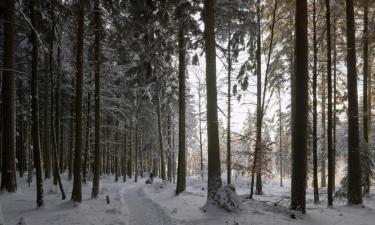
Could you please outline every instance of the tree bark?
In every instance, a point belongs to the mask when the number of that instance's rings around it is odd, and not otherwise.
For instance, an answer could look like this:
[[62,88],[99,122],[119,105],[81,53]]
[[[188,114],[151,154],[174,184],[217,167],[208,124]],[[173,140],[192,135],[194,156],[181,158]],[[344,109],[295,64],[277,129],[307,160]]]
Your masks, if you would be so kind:
[[33,27],[31,32],[32,54],[31,88],[32,104],[32,138],[33,148],[34,164],[36,171],[37,200],[36,201],[38,207],[44,206],[43,187],[43,180],[42,165],[40,147],[39,131],[38,94],[38,40],[36,31],[37,27],[37,13],[35,8],[37,3],[36,0],[31,0],[30,5],[31,19],[31,23]]
[[72,196],[72,200],[75,202],[82,202],[81,173],[81,162],[82,140],[82,106],[83,84],[83,59],[84,25],[84,0],[80,0],[78,6],[79,7],[77,21],[78,25],[77,34],[77,52],[76,65],[77,69],[76,80],[76,122],[75,143],[74,166],[74,176]]
[[260,0],[257,0],[257,40],[256,61],[257,89],[257,97],[256,120],[256,141],[255,148],[253,165],[251,173],[252,173],[251,177],[250,198],[251,200],[253,197],[254,177],[256,173],[257,178],[256,183],[256,194],[262,194],[262,189],[261,172],[260,168],[261,162],[259,162],[261,157],[261,153],[262,125],[262,86],[261,63],[261,24],[260,26],[261,18],[261,9]]
[[[336,157],[336,115],[337,95],[337,59],[336,40],[336,24],[334,21],[333,28],[333,32],[334,36],[333,37],[333,52],[334,50],[333,57],[333,93],[333,126],[333,132],[333,141],[332,146],[333,152],[333,156]],[[332,180],[333,187],[333,191],[335,191],[335,184],[336,164],[336,159],[332,162],[334,163],[333,168],[333,177],[332,175],[333,181]]]
[[85,145],[85,149],[83,166],[82,171],[83,183],[87,184],[86,183],[87,177],[87,173],[89,169],[88,167],[89,163],[88,162],[89,158],[90,146],[90,127],[91,121],[90,117],[91,117],[90,113],[91,109],[90,111],[91,105],[90,107],[91,95],[89,91],[87,98],[87,112],[86,131],[86,135],[85,140],[86,138]]
[[55,130],[53,125],[52,123],[51,131],[52,131],[53,153],[52,151],[53,156],[54,166],[53,171],[55,179],[56,177],[56,182],[58,183],[62,197],[62,200],[66,199],[66,194],[65,194],[59,171],[60,171],[59,167],[59,163],[56,148],[57,143],[56,139]]
[[326,6],[326,24],[327,34],[326,32],[327,38],[327,77],[328,111],[327,135],[328,149],[327,147],[328,161],[328,183],[327,192],[328,196],[327,201],[328,207],[333,205],[333,175],[334,158],[332,146],[332,70],[331,47],[331,29],[330,0],[325,0]]
[[16,132],[16,93],[14,68],[15,68],[14,62],[15,58],[14,33],[14,23],[15,7],[14,0],[5,0],[4,21],[3,19],[4,33],[4,56],[3,87],[3,99],[4,103],[3,114],[2,149],[2,169],[1,190],[5,189],[9,192],[14,192],[17,190],[16,175],[15,152],[16,142],[15,144]]
[[184,22],[183,13],[184,11],[182,6],[179,10],[178,20],[179,24],[178,25],[178,39],[179,69],[178,73],[179,85],[179,134],[178,157],[177,180],[176,191],[176,195],[186,190],[186,146],[185,115],[186,111],[185,96],[186,88],[185,84],[186,62],[186,51],[185,26]]
[[94,33],[95,37],[94,43],[95,47],[94,46],[95,73],[94,77],[95,87],[95,109],[94,140],[94,156],[93,179],[93,184],[91,198],[97,198],[99,191],[100,167],[101,167],[100,146],[100,78],[101,66],[100,59],[101,47],[100,49],[101,37],[101,17],[99,5],[99,0],[95,0],[94,7],[94,17],[95,29]]
[[171,182],[172,182],[172,133],[171,118],[171,114],[169,111],[167,124],[168,142],[168,158],[167,169],[167,173],[168,181]]
[[128,145],[127,140],[127,127],[125,122],[124,127],[124,138],[123,143],[124,141],[123,148],[123,163],[122,161],[123,167],[123,182],[126,182],[127,164],[127,143]]
[[321,110],[322,115],[321,120],[321,132],[322,130],[321,139],[321,150],[320,154],[321,154],[320,158],[321,170],[321,187],[325,187],[327,186],[326,181],[326,78],[324,77],[324,73],[322,73],[322,77],[321,79],[322,83],[321,92],[322,97]]
[[319,202],[318,176],[318,163],[317,142],[318,138],[317,137],[317,123],[318,119],[317,112],[317,62],[318,60],[317,55],[318,51],[317,42],[317,32],[316,27],[317,23],[316,16],[316,0],[314,0],[313,5],[313,52],[314,50],[313,57],[314,58],[313,65],[313,178],[314,200],[314,204],[318,204]]
[[[43,131],[44,129],[43,146],[43,151],[45,170],[45,179],[50,179],[51,177],[51,159],[52,161],[51,155],[50,124],[50,120],[49,122],[50,116],[50,87],[51,77],[49,72],[47,72],[48,67],[46,66],[46,69],[44,83],[45,84],[44,89],[44,126]],[[50,65],[48,63],[47,57],[47,54],[45,55],[46,61],[46,65]]]
[[227,184],[231,184],[231,72],[232,68],[231,49],[231,20],[229,20],[228,31],[229,29],[228,36],[228,54],[227,59],[228,69],[227,82],[228,80],[227,103],[227,153]]
[[[74,140],[74,106],[75,100],[74,102],[74,97],[72,94],[71,99],[71,105],[70,109],[71,113],[70,124],[70,138],[69,142],[70,146],[69,145],[68,163],[68,180],[71,180],[73,176],[73,162],[74,156],[73,158]],[[73,81],[72,83],[72,88],[73,86]]]
[[156,106],[157,120],[159,141],[159,148],[161,160],[161,168],[160,166],[161,174],[161,178],[162,180],[166,180],[165,161],[164,149],[163,138],[162,128],[161,121],[161,110],[160,95],[160,91],[159,89],[156,98]]
[[198,80],[198,101],[199,125],[199,136],[200,154],[200,170],[201,178],[203,181],[204,172],[203,155],[203,140],[202,136],[203,132],[202,125],[202,102],[201,104],[202,95],[201,91],[202,89],[202,85],[200,80]]
[[220,159],[219,138],[218,124],[217,105],[216,67],[215,30],[215,7],[214,9],[215,1],[213,0],[204,0],[203,18],[205,27],[204,32],[204,39],[205,43],[204,47],[206,59],[206,78],[207,100],[207,126],[208,148],[208,171],[207,204],[212,204],[217,194],[217,191],[222,187]]
[[371,99],[371,94],[370,96],[368,90],[372,88],[367,84],[371,83],[371,78],[369,81],[369,56],[368,23],[369,23],[368,18],[368,7],[369,1],[365,0],[364,5],[365,3],[364,10],[364,19],[363,42],[363,134],[366,148],[364,153],[366,161],[365,163],[364,180],[364,191],[363,189],[364,194],[368,194],[370,192],[371,182],[371,155],[370,140],[369,129],[371,126],[371,122],[369,122],[371,118],[371,109],[369,106],[369,99]]
[[362,204],[362,184],[360,159],[359,140],[358,108],[357,76],[356,63],[355,34],[355,28],[354,13],[353,0],[346,0],[346,23],[347,27],[346,31],[347,35],[347,78],[348,100],[348,191],[347,196],[348,200],[348,204]]
[[138,140],[138,136],[139,134],[138,129],[139,123],[138,119],[138,115],[137,114],[136,119],[135,124],[136,122],[135,129],[135,149],[134,166],[135,173],[134,176],[134,182],[137,182],[138,180],[138,147],[139,149],[138,143],[139,145]]
[[306,202],[306,196],[307,150],[307,136],[308,114],[308,48],[307,29],[308,25],[307,2],[306,0],[296,0],[295,30],[295,55],[294,59],[295,84],[295,92],[294,101],[292,105],[292,111],[294,111],[292,121],[292,162],[291,197],[291,209],[300,211],[305,214]]

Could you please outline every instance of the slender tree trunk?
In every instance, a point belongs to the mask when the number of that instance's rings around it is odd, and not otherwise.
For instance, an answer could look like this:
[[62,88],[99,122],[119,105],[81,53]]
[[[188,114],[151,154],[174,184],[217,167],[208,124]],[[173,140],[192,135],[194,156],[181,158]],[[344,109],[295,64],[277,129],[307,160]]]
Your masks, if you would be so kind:
[[58,158],[56,150],[57,149],[56,147],[57,143],[56,138],[54,126],[52,125],[51,129],[52,133],[52,139],[53,145],[52,150],[54,165],[53,171],[55,179],[56,177],[56,182],[58,183],[62,197],[62,200],[66,199],[66,194],[65,194],[59,171],[59,165]]
[[260,1],[261,0],[257,0],[257,44],[256,57],[257,65],[256,69],[257,77],[257,110],[256,117],[257,115],[256,124],[256,143],[254,155],[254,160],[253,164],[251,180],[250,195],[250,199],[254,198],[253,197],[254,178],[255,174],[257,175],[256,186],[256,194],[262,194],[262,189],[261,172],[260,168],[262,163],[260,162],[261,156],[262,122],[262,86],[261,63],[261,33],[260,26],[261,18],[260,6],[261,8]]
[[14,0],[5,0],[4,17],[3,24],[4,28],[4,56],[3,87],[3,118],[2,157],[1,190],[5,189],[9,192],[14,192],[17,190],[16,175],[15,152],[16,142],[15,144],[16,132],[16,101],[15,75],[13,71],[15,67],[14,62],[15,58],[14,33],[14,21],[15,7]]
[[204,30],[204,39],[205,43],[204,47],[206,59],[206,78],[207,100],[207,114],[208,160],[208,171],[207,204],[213,204],[217,194],[217,191],[222,187],[221,173],[220,160],[219,137],[218,125],[217,104],[216,68],[215,29],[215,19],[214,0],[205,0],[203,12],[205,29]]
[[[49,118],[50,120],[50,80],[50,74],[47,69],[49,68],[46,66],[46,70],[44,84],[45,84],[44,89],[44,139],[43,148],[44,148],[43,152],[44,157],[45,173],[45,179],[50,179],[51,177],[51,155],[50,151],[51,151],[50,130],[50,123]],[[46,61],[46,65],[49,65],[47,62],[49,61],[47,59]],[[46,60],[47,58],[47,53],[45,56]]]
[[128,145],[127,140],[127,127],[125,123],[124,128],[124,138],[123,142],[124,140],[123,149],[123,154],[124,156],[122,164],[123,164],[123,182],[126,182],[127,162],[127,143]]
[[132,154],[133,152],[133,121],[132,114],[130,120],[130,125],[128,129],[129,131],[129,149],[127,165],[127,172],[128,176],[131,180],[132,176],[133,158]]
[[[143,134],[141,131],[140,136],[140,144],[139,142],[140,148],[139,148],[140,150],[140,174],[141,178],[144,178],[144,174],[143,159]],[[142,130],[143,130],[141,125],[140,125]]]
[[[64,162],[63,158],[64,154],[63,150],[60,145],[60,138],[61,140],[60,131],[61,124],[60,121],[60,85],[61,81],[60,74],[61,73],[57,72],[56,84],[55,103],[55,126],[56,132],[55,130],[56,138],[56,150],[59,155],[59,161],[60,169],[60,173],[63,173],[64,171]],[[52,70],[51,73],[52,75]]]
[[305,214],[306,202],[307,153],[307,136],[308,114],[308,48],[307,29],[308,25],[307,0],[296,0],[295,30],[295,70],[294,68],[295,76],[295,92],[294,101],[292,105],[292,111],[294,111],[292,121],[292,169],[291,192],[291,209],[300,211]]
[[368,194],[370,192],[371,182],[371,164],[370,166],[371,158],[370,138],[369,131],[369,127],[371,127],[371,123],[369,123],[371,116],[371,109],[368,104],[369,102],[368,98],[370,95],[368,90],[371,89],[371,85],[369,89],[367,84],[371,84],[371,80],[369,80],[369,45],[368,34],[369,36],[368,29],[368,7],[369,1],[365,0],[364,13],[364,19],[363,42],[363,134],[366,148],[364,154],[366,159],[365,163],[364,180],[365,185],[364,186],[364,194]]
[[202,81],[198,80],[198,100],[199,124],[199,135],[200,153],[200,167],[201,179],[203,180],[204,173],[203,156],[203,140],[202,136],[203,132],[202,125],[202,105],[201,101],[202,97],[201,91],[202,89],[201,82]]
[[326,187],[326,139],[326,80],[324,76],[324,73],[322,73],[322,79],[321,77],[322,83],[322,87],[321,92],[322,90],[322,98],[321,109],[322,113],[321,122],[321,132],[322,130],[321,139],[321,154],[320,158],[321,170],[321,187]]
[[89,158],[90,146],[90,125],[91,121],[90,118],[91,116],[90,111],[91,105],[90,107],[91,95],[89,91],[88,95],[87,104],[87,109],[86,134],[85,149],[84,158],[83,167],[82,171],[83,183],[86,183],[87,177],[87,173],[89,169],[88,167],[89,163],[88,162]]
[[[333,92],[334,90],[333,97],[333,129],[332,127],[333,139],[332,148],[334,159],[336,158],[336,115],[337,95],[337,68],[336,70],[337,60],[336,41],[336,25],[337,24],[333,23],[333,52],[334,50],[333,57]],[[336,160],[334,160],[333,163],[333,172],[332,179],[333,179],[332,183],[333,187],[332,187],[334,192],[335,190],[335,184],[336,164]]]
[[282,119],[281,98],[281,84],[280,82],[278,89],[278,95],[279,99],[278,103],[279,109],[279,155],[280,173],[280,187],[283,187],[283,155],[282,138]]
[[185,96],[186,88],[185,84],[186,62],[186,47],[185,30],[184,17],[183,19],[184,11],[183,6],[179,8],[178,23],[179,21],[178,28],[178,39],[179,69],[178,73],[179,85],[179,134],[178,157],[177,180],[176,191],[176,195],[186,190],[186,152],[185,115],[186,111]]
[[82,140],[82,105],[83,83],[83,59],[84,25],[84,0],[79,0],[79,11],[77,20],[78,24],[77,35],[77,59],[76,65],[77,69],[76,80],[76,122],[75,143],[74,166],[74,176],[72,196],[72,200],[75,202],[82,202],[81,173],[81,162]]
[[169,113],[168,116],[167,126],[168,138],[168,156],[167,173],[168,181],[171,182],[172,182],[172,135],[171,118],[171,113]]
[[316,12],[316,0],[314,0],[313,5],[313,49],[314,53],[313,72],[313,178],[314,200],[314,204],[318,204],[319,202],[319,198],[318,177],[318,163],[317,142],[318,141],[317,134],[317,124],[318,120],[317,105],[317,63],[318,59],[317,56],[318,52],[317,41],[317,32],[316,25],[317,27]]
[[325,0],[326,6],[326,12],[327,44],[327,77],[328,109],[328,116],[327,133],[328,149],[327,147],[328,159],[328,184],[327,191],[328,197],[327,201],[328,206],[333,206],[333,165],[334,157],[332,147],[332,68],[331,63],[332,65],[331,52],[331,29],[330,6],[330,0]]
[[44,206],[43,187],[43,181],[42,164],[40,148],[39,131],[38,94],[38,40],[36,31],[37,27],[37,13],[35,8],[37,3],[36,0],[31,0],[30,5],[31,19],[31,23],[33,28],[31,32],[32,52],[32,70],[31,85],[32,107],[32,133],[33,141],[32,139],[33,147],[34,164],[36,171],[37,198],[36,202],[38,207]]
[[118,126],[116,127],[115,140],[115,182],[118,182],[119,174],[119,169],[118,167],[119,163],[119,159],[118,161],[119,156],[118,141],[119,141],[118,138]]
[[353,0],[346,0],[346,23],[347,27],[346,31],[347,33],[347,78],[348,100],[348,191],[347,196],[348,200],[348,204],[362,204],[362,185],[360,157],[359,142],[358,106],[357,78],[356,61],[355,36],[355,28],[354,13]]
[[[74,97],[72,94],[71,99],[71,104],[70,111],[71,109],[70,127],[70,138],[69,142],[70,146],[69,145],[68,163],[68,179],[71,180],[73,176],[73,158],[74,140]],[[73,84],[73,82],[71,83]],[[73,85],[71,86],[73,87]]]
[[158,124],[159,143],[159,148],[161,160],[161,168],[160,166],[161,172],[161,178],[162,180],[166,180],[165,167],[165,159],[164,150],[163,137],[161,121],[161,110],[160,95],[160,91],[158,91],[156,98],[156,109]]
[[228,82],[227,103],[228,112],[227,113],[227,184],[231,184],[231,72],[232,68],[231,49],[231,19],[228,26],[229,30],[228,35],[228,55],[227,59],[228,67],[228,78],[227,76]]
[[[29,188],[33,180],[33,170],[34,166],[33,165],[32,148],[31,125],[32,127],[31,120],[30,116],[28,116],[27,120],[31,122],[28,125],[28,160],[28,169],[27,167],[28,175],[27,179],[28,185]],[[29,110],[29,115],[31,115],[31,106]]]
[[135,148],[134,169],[135,169],[134,182],[137,182],[138,180],[138,146],[139,148],[138,143],[138,134],[139,136],[138,127],[139,125],[138,114],[136,118],[135,133]]
[[[175,147],[175,127],[174,122],[173,123],[172,121],[172,141],[173,151],[173,157],[172,155],[173,161],[173,165],[172,163],[173,169],[172,168],[173,183],[177,182],[176,181],[176,164]],[[172,120],[173,122],[174,121],[174,115],[172,119]]]

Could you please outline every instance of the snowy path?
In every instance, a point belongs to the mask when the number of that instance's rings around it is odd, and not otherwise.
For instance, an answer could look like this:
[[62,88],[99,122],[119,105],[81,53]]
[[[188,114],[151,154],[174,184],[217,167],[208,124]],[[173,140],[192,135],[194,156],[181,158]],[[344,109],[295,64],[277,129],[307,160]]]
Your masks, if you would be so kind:
[[123,215],[127,217],[126,219],[129,225],[177,225],[178,223],[172,220],[164,211],[161,207],[153,202],[145,196],[144,190],[142,184],[136,184],[131,186],[125,187],[121,190],[121,201],[123,205]]

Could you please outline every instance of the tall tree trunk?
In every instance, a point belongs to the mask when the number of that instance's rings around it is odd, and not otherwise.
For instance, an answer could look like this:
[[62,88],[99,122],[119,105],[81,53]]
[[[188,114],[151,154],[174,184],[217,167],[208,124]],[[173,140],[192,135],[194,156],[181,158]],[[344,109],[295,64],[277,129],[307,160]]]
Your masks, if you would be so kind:
[[128,159],[127,154],[128,154],[127,149],[127,143],[128,145],[127,138],[128,138],[127,135],[127,127],[125,122],[124,129],[124,144],[123,148],[124,148],[123,150],[124,158],[122,163],[123,167],[123,175],[122,173],[123,178],[123,182],[127,181],[126,180],[126,173],[127,171],[126,172],[127,157]]
[[[336,70],[337,64],[337,59],[336,40],[336,24],[334,21],[333,26],[333,52],[334,50],[333,57],[333,122],[332,126],[333,132],[332,130],[333,136],[332,151],[333,156],[336,157],[336,115],[337,95],[337,68]],[[334,160],[333,163],[333,172],[332,179],[333,179],[332,183],[333,187],[332,187],[334,192],[335,190],[335,184],[336,164],[336,160]]]
[[220,160],[219,137],[218,125],[217,104],[216,68],[215,29],[215,8],[214,10],[215,0],[205,0],[203,12],[205,29],[204,30],[204,39],[205,43],[204,47],[206,59],[206,78],[207,100],[207,130],[208,136],[208,169],[207,204],[213,204],[217,194],[217,191],[222,187],[221,173]]
[[127,174],[130,179],[131,179],[132,175],[133,159],[132,152],[133,154],[133,116],[131,115],[130,121],[130,125],[128,129],[129,131],[129,149],[127,165]]
[[[74,99],[74,95],[72,95],[71,98],[71,108],[70,106],[71,117],[69,121],[70,121],[70,138],[69,142],[70,146],[69,145],[68,163],[68,180],[71,180],[73,176],[73,158],[74,140],[74,103],[75,103]],[[73,86],[73,81],[72,83],[72,88]]]
[[16,145],[15,140],[16,136],[16,95],[14,67],[15,68],[14,62],[15,58],[14,33],[14,21],[15,7],[14,0],[5,0],[4,17],[3,24],[4,28],[4,56],[3,87],[3,109],[2,154],[1,190],[5,189],[9,192],[14,192],[17,190],[16,175],[15,150]]
[[137,114],[136,118],[135,133],[135,148],[134,167],[135,173],[134,178],[134,182],[137,182],[138,180],[138,146],[139,148],[138,143],[138,136],[139,134],[138,129],[139,123],[138,119],[139,119]]
[[60,74],[61,73],[57,72],[56,85],[55,104],[55,126],[56,132],[55,130],[56,136],[56,143],[57,141],[56,150],[59,155],[60,173],[63,173],[64,171],[64,152],[60,144],[61,142],[61,134],[60,136],[61,131],[61,127],[60,108],[60,91],[61,79]]
[[71,199],[75,202],[82,202],[81,173],[81,162],[82,140],[82,106],[83,84],[83,59],[84,25],[84,0],[80,0],[78,5],[79,9],[77,20],[78,25],[77,34],[77,52],[76,65],[77,69],[76,80],[76,122],[75,143],[74,166],[74,177],[73,186],[72,197]]
[[254,155],[254,160],[253,164],[251,180],[250,195],[251,200],[253,196],[254,178],[255,173],[257,175],[256,186],[256,194],[262,194],[262,189],[261,172],[260,168],[262,163],[260,162],[261,156],[262,122],[262,86],[261,63],[261,24],[260,26],[261,18],[261,9],[260,0],[257,0],[257,40],[256,61],[257,61],[256,65],[257,83],[257,105],[256,118],[257,116],[256,123],[256,143]]
[[202,102],[201,104],[202,95],[201,91],[202,89],[202,85],[200,80],[198,80],[198,101],[199,125],[199,136],[200,154],[200,169],[201,179],[203,180],[204,173],[203,156],[203,140],[202,136],[203,132],[202,125]]
[[119,174],[119,167],[118,169],[119,162],[118,157],[119,159],[119,153],[118,144],[119,146],[118,141],[119,141],[118,138],[118,126],[116,126],[115,137],[115,167],[114,165],[115,169],[115,182],[118,182]]
[[[45,179],[50,179],[51,177],[51,150],[50,129],[50,120],[49,122],[50,116],[50,87],[51,77],[47,66],[46,67],[46,69],[44,83],[45,84],[44,89],[44,128],[43,126],[44,133],[43,142],[44,140],[43,146],[44,150],[43,151],[45,170]],[[46,61],[46,65],[49,65],[48,62],[47,58],[47,54],[45,55]]]
[[321,110],[322,114],[321,121],[321,132],[322,130],[321,139],[321,154],[320,158],[321,170],[321,187],[326,187],[326,155],[326,106],[326,78],[324,77],[324,73],[322,73],[322,77],[321,79],[322,83],[321,92],[322,97]]
[[[175,126],[174,122],[173,122],[172,123],[172,142],[173,154],[172,159],[173,157],[173,162],[172,167],[173,167],[172,171],[173,183],[177,182],[176,181],[176,163],[175,146]],[[173,115],[172,121],[173,121],[174,121],[174,117]]]
[[283,187],[283,155],[282,138],[282,118],[281,97],[281,84],[280,82],[278,89],[278,95],[279,101],[278,99],[279,113],[279,155],[280,173],[280,187]]
[[305,214],[306,202],[306,196],[307,150],[307,136],[308,114],[308,48],[307,29],[308,25],[307,0],[296,0],[295,30],[295,55],[294,59],[295,84],[295,92],[294,101],[292,105],[292,111],[294,111],[292,121],[292,169],[291,192],[291,210],[298,210]]
[[185,98],[186,88],[185,84],[186,62],[186,52],[185,25],[183,16],[184,14],[184,9],[181,3],[180,5],[178,19],[178,39],[179,69],[178,73],[179,85],[179,134],[178,157],[177,180],[176,191],[176,195],[186,190],[186,142],[185,119],[186,107]]
[[228,109],[227,116],[227,184],[231,184],[231,72],[232,68],[231,49],[231,19],[229,20],[228,31],[228,54],[227,59],[228,69],[227,82],[228,80],[227,103],[227,111]]
[[161,168],[160,166],[161,172],[161,178],[162,180],[166,180],[165,165],[165,159],[164,150],[163,137],[161,121],[161,111],[160,94],[160,90],[159,90],[156,97],[156,106],[157,120],[159,141],[159,148],[161,160]]
[[167,125],[168,141],[168,156],[167,173],[168,181],[171,182],[172,182],[172,134],[171,117],[171,112],[169,112],[168,117]]
[[[144,174],[143,159],[144,156],[143,151],[143,134],[141,131],[140,136],[140,144],[139,142],[140,148],[139,147],[140,151],[140,165],[139,169],[140,169],[139,173],[142,179],[143,177],[144,179]],[[142,125],[140,125],[142,130],[143,130],[142,127]]]
[[327,197],[328,203],[327,201],[328,206],[333,206],[333,165],[334,157],[332,147],[332,68],[331,63],[332,65],[331,52],[331,29],[330,6],[330,0],[325,0],[326,6],[326,27],[327,31],[326,36],[327,34],[327,82],[328,104],[328,113],[327,134],[327,138],[328,146],[327,150],[328,158],[328,185],[327,189],[328,199]]
[[314,57],[313,66],[313,178],[314,200],[314,204],[315,204],[319,203],[319,199],[318,178],[318,163],[317,142],[318,138],[317,137],[317,123],[318,119],[317,106],[317,63],[318,59],[317,56],[318,52],[317,41],[317,32],[316,25],[317,27],[316,12],[316,0],[314,0],[313,3],[313,59]]
[[362,204],[362,184],[360,159],[359,140],[358,108],[357,76],[356,63],[355,34],[355,28],[354,13],[353,0],[346,0],[346,20],[347,30],[346,28],[347,36],[347,78],[348,100],[348,191],[347,196],[348,200],[348,204]]
[[31,32],[32,54],[31,90],[32,102],[32,133],[33,141],[32,139],[33,147],[34,164],[36,171],[37,200],[36,201],[38,207],[44,206],[43,187],[43,182],[42,165],[40,148],[39,131],[39,119],[38,114],[39,116],[38,110],[39,106],[38,105],[38,40],[36,31],[37,27],[37,13],[35,8],[37,3],[36,0],[31,0],[30,5],[31,19],[31,23],[33,27]]
[[89,163],[88,164],[89,159],[90,145],[90,128],[91,122],[90,118],[91,118],[90,110],[91,106],[90,107],[91,96],[90,92],[88,92],[87,103],[87,112],[86,131],[86,135],[85,140],[86,138],[85,145],[85,149],[84,158],[83,167],[82,171],[83,183],[86,183],[87,177],[87,173],[89,169],[88,167]]
[[371,182],[371,167],[370,163],[371,161],[370,138],[369,131],[369,127],[371,127],[371,123],[369,123],[370,119],[371,109],[368,105],[369,101],[367,97],[372,96],[368,94],[368,90],[371,89],[371,85],[369,89],[367,84],[371,84],[371,80],[369,80],[369,45],[368,34],[369,36],[368,29],[368,7],[369,1],[365,0],[364,13],[364,19],[363,42],[363,133],[365,144],[366,149],[364,149],[364,153],[366,161],[365,162],[365,171],[363,171],[364,179],[364,194],[368,194],[370,192]]
[[62,197],[62,200],[66,199],[66,194],[65,194],[59,171],[60,171],[59,166],[58,158],[56,150],[57,149],[56,147],[57,143],[56,139],[55,130],[53,124],[52,125],[51,129],[52,133],[52,139],[53,145],[52,150],[54,165],[53,171],[55,179],[56,177],[56,182],[58,183]]

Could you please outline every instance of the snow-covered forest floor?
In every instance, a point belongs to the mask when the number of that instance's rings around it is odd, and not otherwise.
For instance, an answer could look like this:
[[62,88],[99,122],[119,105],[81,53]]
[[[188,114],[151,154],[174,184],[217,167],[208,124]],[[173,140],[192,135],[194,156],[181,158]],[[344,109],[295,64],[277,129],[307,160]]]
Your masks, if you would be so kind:
[[[296,219],[291,218],[291,213],[288,209],[289,201],[289,186],[279,187],[278,182],[270,182],[264,185],[264,195],[256,195],[254,200],[246,200],[249,190],[248,179],[239,178],[234,181],[237,191],[243,199],[242,211],[234,213],[228,213],[222,209],[215,212],[204,213],[200,208],[205,204],[206,196],[206,183],[198,177],[188,177],[187,184],[187,191],[176,197],[174,194],[176,185],[156,179],[152,185],[146,185],[143,178],[136,183],[132,180],[123,183],[121,177],[119,182],[115,183],[113,177],[103,177],[101,181],[100,195],[98,199],[91,199],[91,181],[83,186],[83,204],[75,205],[70,201],[71,187],[71,182],[63,177],[64,186],[67,193],[68,199],[62,201],[58,188],[54,186],[50,180],[45,182],[45,206],[41,208],[36,208],[35,197],[35,183],[29,188],[25,178],[18,180],[18,191],[14,194],[4,193],[0,194],[0,225],[3,217],[5,225],[15,225],[21,221],[25,224],[32,225],[58,225],[62,224],[103,225],[173,225],[183,224],[206,225],[261,225],[287,225],[291,224],[314,225],[373,225],[375,220],[375,210],[374,193],[364,199],[364,207],[347,207],[344,199],[335,201],[334,208],[328,209],[326,205],[324,190],[321,190],[321,204],[317,205],[313,204],[312,192],[308,188],[307,201],[307,215],[296,214]],[[110,204],[106,203],[106,196],[109,196]]]

